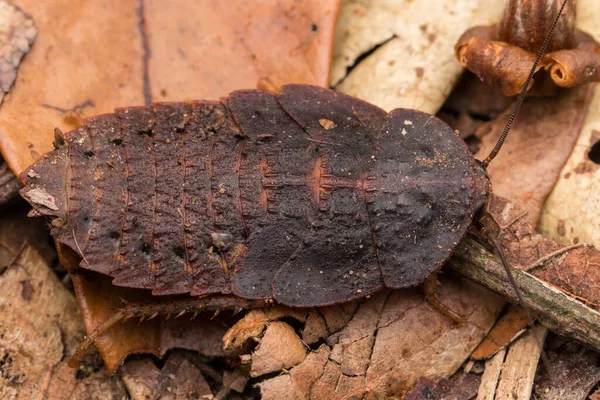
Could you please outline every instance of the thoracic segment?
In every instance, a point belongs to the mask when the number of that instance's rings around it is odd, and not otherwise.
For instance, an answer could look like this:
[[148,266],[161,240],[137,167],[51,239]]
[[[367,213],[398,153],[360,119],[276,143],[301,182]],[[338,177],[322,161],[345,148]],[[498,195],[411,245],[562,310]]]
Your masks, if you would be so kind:
[[324,305],[368,295],[385,287],[403,287],[419,283],[442,264],[468,227],[474,211],[473,160],[463,143],[439,120],[416,111],[398,110],[388,114],[376,107],[344,95],[315,87],[296,85],[285,87],[280,96],[256,90],[235,92],[221,102],[168,103],[118,110],[115,114],[96,117],[85,127],[67,135],[71,170],[69,221],[58,239],[82,255],[82,267],[111,275],[116,285],[152,289],[154,294],[193,294],[231,293],[246,298],[274,298],[279,302],[295,306]]

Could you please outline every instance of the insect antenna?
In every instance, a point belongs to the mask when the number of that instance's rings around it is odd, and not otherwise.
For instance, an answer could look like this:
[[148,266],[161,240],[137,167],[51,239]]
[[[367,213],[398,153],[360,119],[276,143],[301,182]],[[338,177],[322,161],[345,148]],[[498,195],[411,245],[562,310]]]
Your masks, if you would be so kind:
[[[506,125],[501,135],[496,144],[490,153],[481,163],[482,166],[485,170],[489,164],[497,155],[502,147],[518,113],[523,102],[539,63],[545,51],[568,0],[564,0],[554,21],[538,53],[521,91],[513,108]],[[481,231],[500,256],[501,262],[514,289],[518,302],[525,312],[529,321],[530,326],[534,320],[525,302],[524,298],[511,270],[512,267],[508,261],[502,247],[497,239],[488,234],[484,226]],[[541,351],[540,356],[549,373],[551,370],[551,365],[546,355],[543,350],[543,344],[538,337],[534,337]]]
[[527,91],[535,73],[538,65],[545,51],[568,0],[564,0],[560,9],[539,51],[532,67],[514,106],[507,123],[501,135],[496,144],[490,153],[482,162],[483,168],[487,168],[489,164],[498,154],[512,126],[525,97]]

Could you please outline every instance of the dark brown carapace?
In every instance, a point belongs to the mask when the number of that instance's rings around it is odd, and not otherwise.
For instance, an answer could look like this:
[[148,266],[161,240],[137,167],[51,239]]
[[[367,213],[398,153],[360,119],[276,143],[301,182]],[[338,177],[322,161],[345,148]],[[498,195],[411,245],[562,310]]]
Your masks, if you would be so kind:
[[59,245],[68,247],[81,257],[80,267],[112,276],[114,285],[150,289],[154,295],[187,294],[194,296],[229,294],[248,299],[272,299],[281,304],[302,307],[321,306],[363,297],[385,288],[402,288],[419,284],[442,266],[473,221],[474,213],[485,201],[489,180],[462,140],[447,125],[435,117],[411,109],[387,112],[357,99],[330,90],[304,85],[284,86],[279,94],[253,90],[235,92],[220,102],[165,103],[125,109],[88,119],[85,125],[67,134],[63,145],[59,137],[57,147],[20,175],[27,185],[22,192],[37,214],[52,216],[52,234]]

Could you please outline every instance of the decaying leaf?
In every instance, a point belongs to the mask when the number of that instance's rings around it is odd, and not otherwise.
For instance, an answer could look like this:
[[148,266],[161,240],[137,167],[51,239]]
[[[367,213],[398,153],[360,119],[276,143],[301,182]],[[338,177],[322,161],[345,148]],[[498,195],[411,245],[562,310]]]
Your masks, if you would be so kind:
[[[503,247],[526,303],[535,316],[555,332],[578,340],[600,350],[600,314],[598,310],[598,285],[600,273],[600,251],[588,245],[564,246],[550,240],[535,232],[525,218],[523,211],[504,199],[494,196],[490,206],[490,215],[484,219],[484,224],[488,227],[490,234],[496,236]],[[511,284],[501,263],[471,240],[464,240],[457,248],[450,262],[452,268],[464,275],[510,298],[513,303],[517,301]],[[525,273],[520,270],[530,271]]]
[[11,88],[17,76],[17,70],[23,56],[29,51],[30,47],[36,39],[38,32],[31,17],[10,2],[4,0],[0,2],[0,104],[2,104],[5,96]]
[[14,174],[8,167],[8,166],[0,155],[0,208],[4,208],[5,206],[9,204],[18,197],[18,190],[23,186],[18,179]]
[[451,379],[444,379],[434,382],[426,378],[421,378],[417,381],[417,385],[411,391],[404,395],[403,400],[467,400],[475,398],[480,381],[480,375],[459,373]]
[[[331,81],[331,85],[342,92],[361,98],[388,110],[396,108],[413,108],[430,113],[437,112],[461,74],[461,67],[454,59],[452,47],[462,32],[474,24],[497,22],[501,16],[504,3],[475,0],[464,1],[448,0],[366,2],[358,0],[350,0],[344,3],[337,28]],[[346,76],[348,67],[352,71]],[[361,55],[369,55],[364,60]]]
[[213,395],[210,387],[199,369],[179,353],[170,355],[161,369],[159,368],[148,358],[129,361],[122,367],[121,376],[129,394],[133,400],[162,399],[192,399],[209,398]]
[[74,350],[83,332],[83,327],[74,297],[62,284],[37,251],[31,245],[25,245],[14,260],[0,276],[0,398],[47,398],[51,399],[74,398],[82,398],[100,393],[104,390],[110,390],[111,395],[126,395],[119,381],[108,376],[104,371],[81,380],[76,379],[75,371],[67,366],[64,357]]
[[582,346],[559,337],[554,336],[549,338],[546,349],[547,353],[548,365],[542,365],[536,377],[534,389],[534,396],[539,399],[550,400],[585,400],[592,389],[600,379],[600,354]]
[[[467,325],[460,327],[428,305],[419,290],[392,291],[378,294],[360,304],[347,324],[340,330],[325,338],[326,343],[309,352],[305,360],[288,371],[260,383],[263,399],[276,399],[284,393],[290,393],[290,398],[342,398],[368,396],[398,396],[412,387],[421,375],[435,380],[452,375],[483,337],[495,319],[504,303],[499,297],[466,280],[457,280],[452,277],[444,277],[439,290],[442,302],[461,315],[467,316]],[[469,299],[478,298],[477,303]]]
[[[494,193],[510,200],[528,212],[527,218],[534,224],[539,220],[540,211],[544,201],[552,189],[560,174],[560,170],[568,158],[574,146],[587,114],[590,98],[591,86],[571,89],[561,96],[549,98],[531,98],[524,103],[518,117],[502,150],[488,169],[491,179]],[[477,133],[481,140],[481,145],[476,158],[481,160],[489,154],[506,124],[510,109],[501,116],[480,128]]]
[[471,358],[476,359],[485,359],[489,358],[505,347],[523,333],[529,322],[526,313],[522,308],[515,306],[509,306],[506,312],[498,321],[486,337],[471,354]]
[[136,2],[88,1],[72,1],[66,6],[60,1],[14,0],[15,4],[32,17],[42,33],[21,66],[17,83],[19,87],[0,111],[0,147],[11,169],[18,174],[32,162],[31,149],[42,155],[51,149],[54,126],[67,131],[81,123],[82,118],[112,111],[116,107],[148,104],[153,101],[204,99],[217,99],[236,89],[255,88],[260,79],[268,79],[276,88],[285,83],[309,83],[326,86],[328,79],[334,29],[339,7],[339,0],[296,2],[292,0],[251,2],[241,2],[233,7],[227,2],[168,2],[148,0]]

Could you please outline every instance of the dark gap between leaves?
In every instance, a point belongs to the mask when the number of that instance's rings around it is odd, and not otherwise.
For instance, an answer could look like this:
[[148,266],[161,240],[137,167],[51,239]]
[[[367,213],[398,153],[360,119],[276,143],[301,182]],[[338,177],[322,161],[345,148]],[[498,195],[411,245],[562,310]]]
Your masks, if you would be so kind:
[[588,157],[590,160],[596,164],[600,165],[600,139],[593,144],[588,153]]

